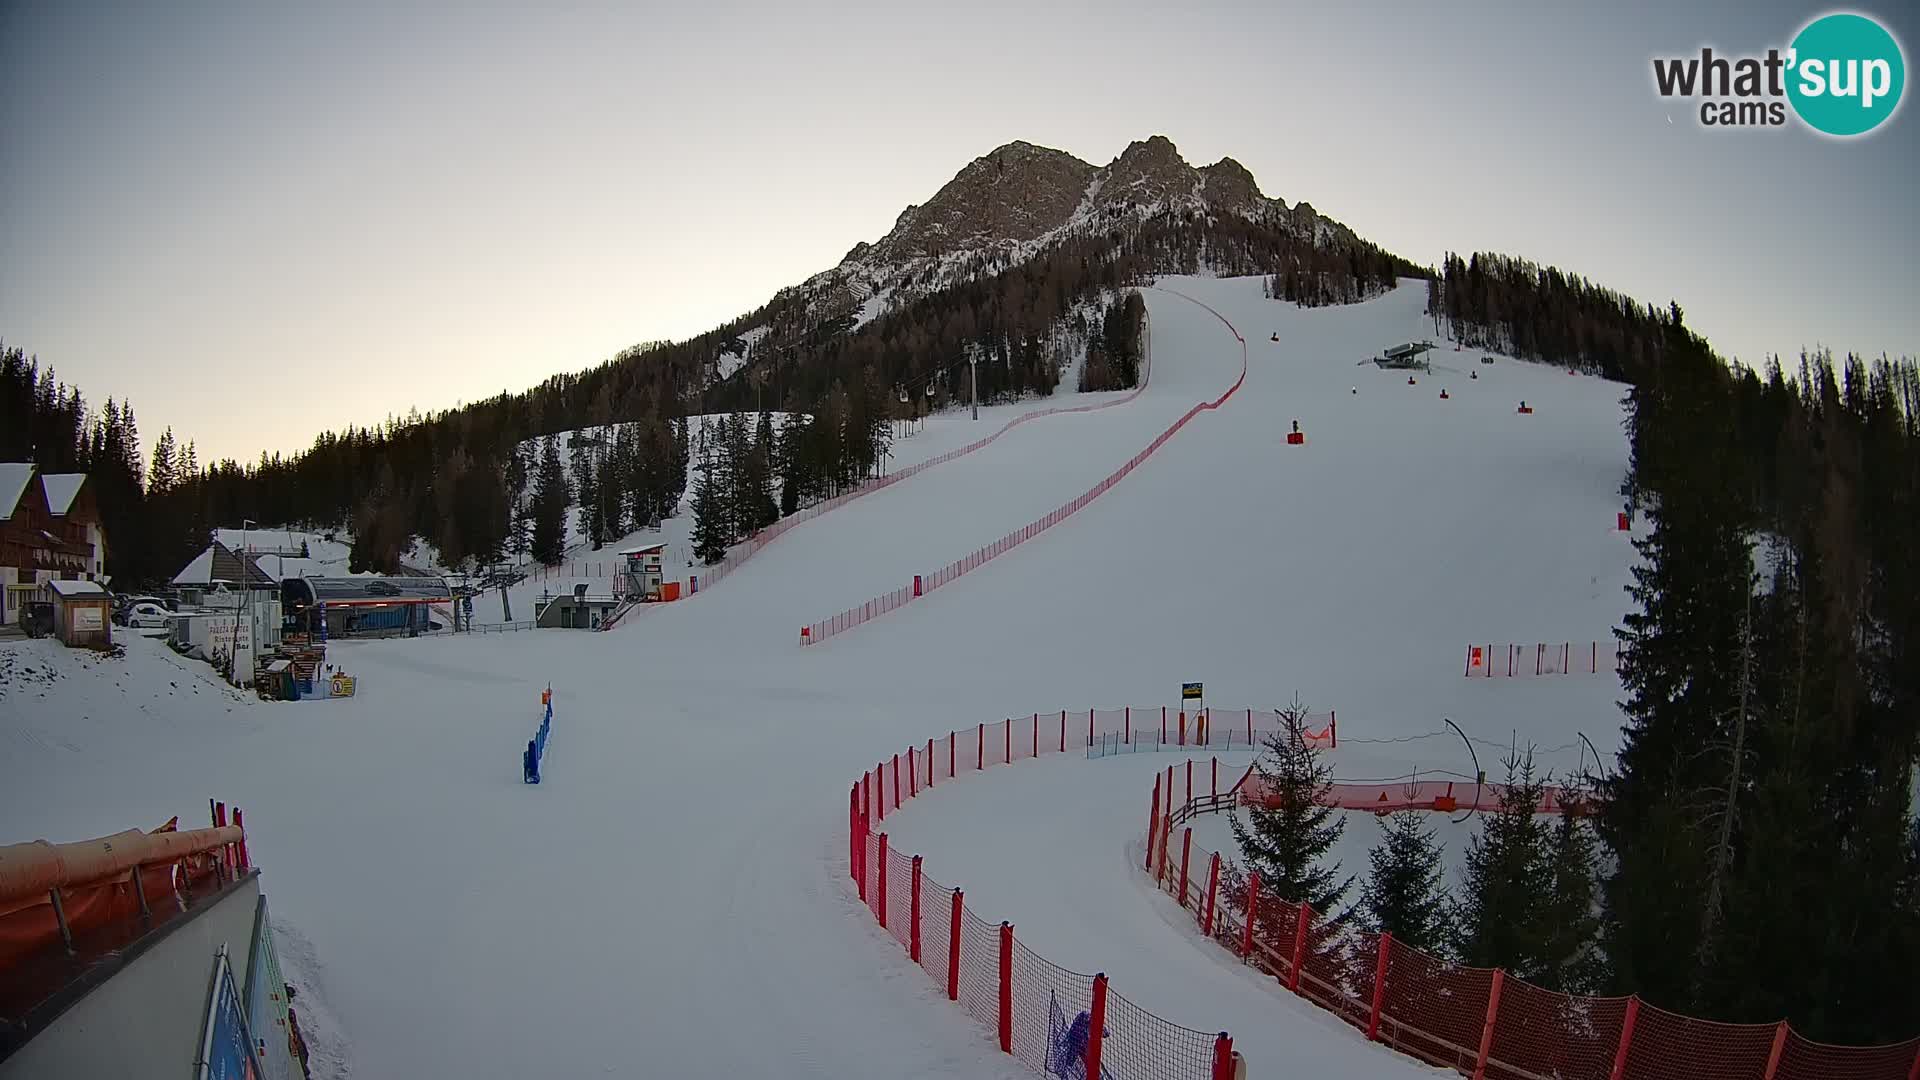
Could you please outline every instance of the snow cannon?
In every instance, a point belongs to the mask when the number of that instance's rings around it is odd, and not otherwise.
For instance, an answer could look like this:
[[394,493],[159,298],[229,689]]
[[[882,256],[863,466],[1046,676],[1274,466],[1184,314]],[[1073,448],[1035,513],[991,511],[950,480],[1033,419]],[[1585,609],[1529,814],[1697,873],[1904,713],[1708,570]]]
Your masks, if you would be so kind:
[[1472,371],[1470,374],[1470,380],[1477,380],[1478,376],[1476,371]]
[[1534,411],[1523,399],[1519,404],[1517,412],[1523,415],[1531,415]]
[[1288,445],[1304,445],[1304,435],[1299,429],[1298,420],[1292,421],[1292,430],[1286,435],[1286,441]]
[[1350,388],[1350,394],[1357,396],[1357,386]]
[[1271,334],[1270,340],[1273,342],[1279,342],[1277,331]]
[[1450,396],[1447,390],[1443,388],[1438,395],[1441,400],[1448,400]]
[[1409,375],[1407,382],[1408,385],[1416,385],[1416,380],[1414,376]]

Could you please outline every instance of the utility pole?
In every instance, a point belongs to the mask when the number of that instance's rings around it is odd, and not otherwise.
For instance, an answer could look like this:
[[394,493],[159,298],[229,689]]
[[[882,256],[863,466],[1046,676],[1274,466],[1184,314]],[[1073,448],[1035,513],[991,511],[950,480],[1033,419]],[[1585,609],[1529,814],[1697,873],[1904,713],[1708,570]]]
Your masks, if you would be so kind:
[[968,357],[970,369],[970,395],[972,410],[972,420],[978,421],[977,368],[978,352],[977,347],[970,346]]

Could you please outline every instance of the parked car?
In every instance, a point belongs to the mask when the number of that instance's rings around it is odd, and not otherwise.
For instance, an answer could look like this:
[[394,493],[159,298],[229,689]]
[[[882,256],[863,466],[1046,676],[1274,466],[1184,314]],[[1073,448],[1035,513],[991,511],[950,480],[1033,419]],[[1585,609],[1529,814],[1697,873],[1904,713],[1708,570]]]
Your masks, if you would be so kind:
[[135,603],[128,609],[123,624],[136,628],[165,627],[169,625],[174,613],[152,601],[145,600]]
[[144,603],[159,607],[164,611],[170,612],[174,611],[174,604],[163,597],[151,595],[122,595],[116,597],[114,603],[114,621],[121,625],[129,625],[128,616],[135,606]]

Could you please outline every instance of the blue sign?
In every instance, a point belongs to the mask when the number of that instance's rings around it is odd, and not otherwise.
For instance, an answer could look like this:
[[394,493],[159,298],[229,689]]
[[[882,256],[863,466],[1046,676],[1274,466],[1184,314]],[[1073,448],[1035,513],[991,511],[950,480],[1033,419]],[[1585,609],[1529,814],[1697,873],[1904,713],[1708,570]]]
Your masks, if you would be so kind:
[[253,1064],[252,1045],[243,1004],[223,945],[216,957],[214,981],[204,1032],[199,1076],[208,1080],[258,1080],[258,1073]]

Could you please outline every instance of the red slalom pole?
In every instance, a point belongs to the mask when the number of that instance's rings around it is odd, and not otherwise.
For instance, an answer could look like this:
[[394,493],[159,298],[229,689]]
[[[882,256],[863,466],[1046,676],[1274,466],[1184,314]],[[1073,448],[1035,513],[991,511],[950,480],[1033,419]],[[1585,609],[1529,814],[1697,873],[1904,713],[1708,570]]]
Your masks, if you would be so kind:
[[1084,1054],[1084,1070],[1087,1077],[1097,1078],[1101,1076],[1101,1065],[1107,1008],[1108,980],[1104,973],[1099,973],[1094,977],[1088,1040]]
[[950,1001],[957,1001],[962,950],[963,891],[957,887],[952,891],[949,949],[949,968],[947,980],[947,993]]

